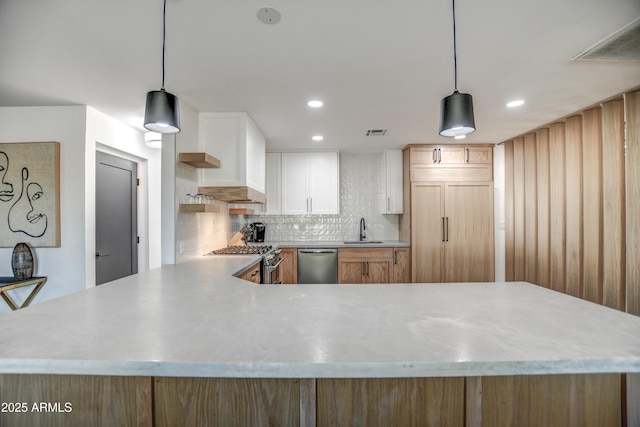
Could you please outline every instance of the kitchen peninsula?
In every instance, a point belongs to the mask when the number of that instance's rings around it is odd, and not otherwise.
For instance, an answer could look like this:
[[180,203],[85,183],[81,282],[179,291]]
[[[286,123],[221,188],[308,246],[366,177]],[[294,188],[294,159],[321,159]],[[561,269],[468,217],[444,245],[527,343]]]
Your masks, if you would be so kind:
[[[523,282],[373,285],[262,286],[232,276],[257,260],[257,256],[209,256],[131,276],[105,285],[2,315],[0,362],[0,397],[3,403],[28,403],[29,411],[2,412],[3,425],[205,425],[229,425],[230,418],[240,425],[389,425],[392,421],[404,425],[585,425],[622,425],[625,383],[636,381],[640,370],[640,318]],[[72,405],[69,412],[33,413],[30,405],[40,401]],[[625,408],[633,416],[638,399]]]

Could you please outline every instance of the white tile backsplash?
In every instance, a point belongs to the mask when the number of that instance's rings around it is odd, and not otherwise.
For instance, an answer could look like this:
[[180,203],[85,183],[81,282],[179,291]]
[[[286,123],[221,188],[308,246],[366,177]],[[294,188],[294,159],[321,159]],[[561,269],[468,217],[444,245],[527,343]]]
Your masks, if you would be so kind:
[[368,240],[398,240],[398,215],[382,215],[381,210],[382,185],[381,154],[354,154],[340,153],[340,201],[341,211],[340,215],[254,215],[243,217],[238,217],[237,222],[263,222],[266,226],[266,241],[337,241],[358,239],[360,217],[365,218]]

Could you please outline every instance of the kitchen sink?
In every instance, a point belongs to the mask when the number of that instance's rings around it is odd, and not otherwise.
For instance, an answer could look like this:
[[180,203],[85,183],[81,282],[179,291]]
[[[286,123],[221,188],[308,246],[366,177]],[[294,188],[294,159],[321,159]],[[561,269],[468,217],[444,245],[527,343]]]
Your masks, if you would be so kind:
[[382,241],[369,241],[365,240],[363,241],[343,241],[344,244],[380,244],[384,242]]

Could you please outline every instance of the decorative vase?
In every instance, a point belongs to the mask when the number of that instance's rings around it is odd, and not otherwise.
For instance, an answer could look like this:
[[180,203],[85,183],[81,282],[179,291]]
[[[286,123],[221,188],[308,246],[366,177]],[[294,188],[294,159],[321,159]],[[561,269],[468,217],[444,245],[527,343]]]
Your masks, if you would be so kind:
[[14,278],[17,281],[27,280],[33,277],[34,258],[30,249],[26,243],[18,243],[14,248],[12,255],[12,267]]

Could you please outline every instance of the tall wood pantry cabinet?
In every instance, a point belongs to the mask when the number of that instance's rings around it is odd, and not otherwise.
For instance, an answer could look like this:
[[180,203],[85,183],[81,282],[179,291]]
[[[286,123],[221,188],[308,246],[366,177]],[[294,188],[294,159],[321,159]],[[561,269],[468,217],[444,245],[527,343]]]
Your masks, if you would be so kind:
[[405,200],[404,213],[400,219],[400,239],[412,243],[412,281],[417,283],[430,282],[469,282],[494,280],[494,260],[493,167],[492,146],[426,145],[411,145],[404,149],[404,176]]

